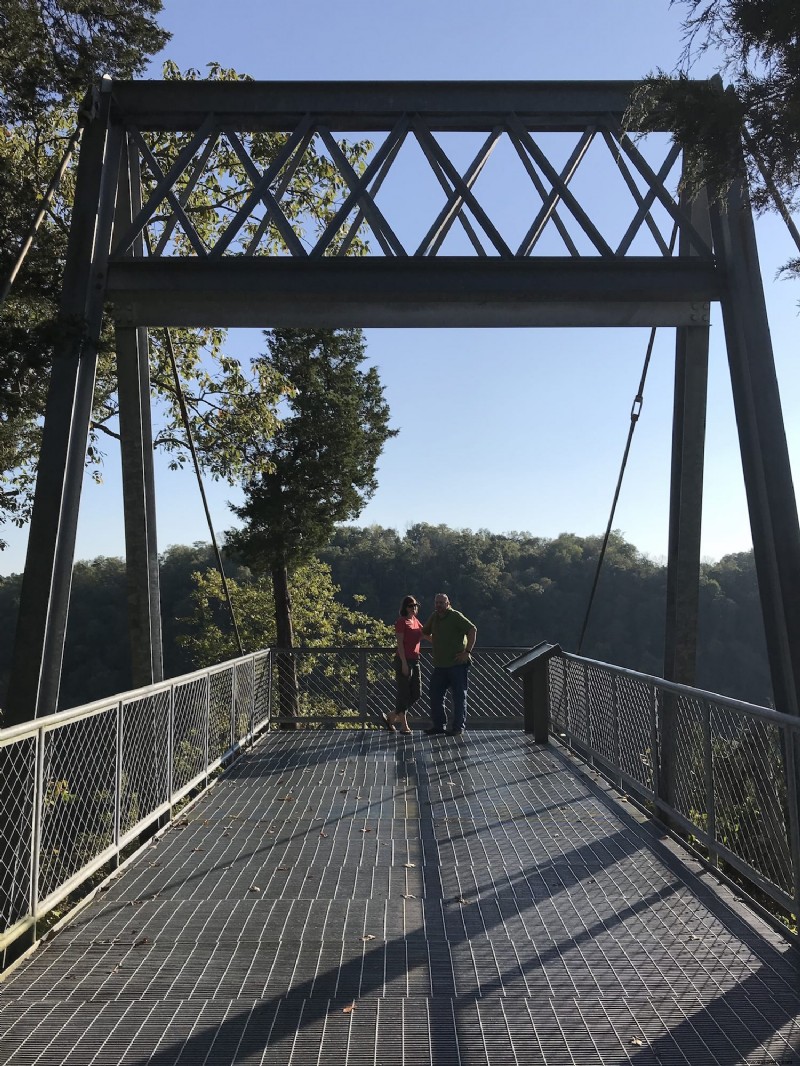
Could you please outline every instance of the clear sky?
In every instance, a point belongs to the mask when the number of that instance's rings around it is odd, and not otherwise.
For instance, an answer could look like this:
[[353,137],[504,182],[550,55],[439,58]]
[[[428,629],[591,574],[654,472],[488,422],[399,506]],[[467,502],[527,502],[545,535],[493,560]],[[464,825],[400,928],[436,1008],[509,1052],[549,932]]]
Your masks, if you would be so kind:
[[[537,535],[598,534],[605,528],[648,337],[644,329],[453,330],[368,330],[368,354],[380,371],[399,436],[387,445],[379,470],[379,490],[358,521],[403,529],[420,521],[496,531],[525,530]],[[548,80],[635,79],[657,68],[673,69],[679,54],[681,5],[670,8],[667,0],[564,0],[501,0],[489,5],[472,0],[408,0],[404,2],[284,0],[166,0],[161,21],[174,37],[150,70],[157,77],[164,58],[201,69],[213,60],[259,79],[521,79]],[[656,558],[666,555],[674,331],[660,330],[615,524],[639,549]],[[751,547],[720,315],[713,313],[704,513],[703,555],[712,558]],[[798,284],[775,280],[775,272],[794,252],[782,223],[769,217],[758,222],[759,245],[790,448],[797,478],[800,459],[800,374],[796,365]],[[117,455],[108,453],[104,485],[85,484],[77,557],[124,554]],[[208,539],[193,477],[158,467],[159,546]],[[238,497],[234,488],[211,486],[213,521],[220,532],[234,523],[225,501]],[[0,555],[0,573],[22,570],[25,534],[10,530],[11,547]],[[238,331],[231,347],[244,359],[260,350],[261,338],[257,331]],[[515,200],[511,194],[507,206],[513,229]],[[699,77],[712,72],[708,65],[696,69]]]

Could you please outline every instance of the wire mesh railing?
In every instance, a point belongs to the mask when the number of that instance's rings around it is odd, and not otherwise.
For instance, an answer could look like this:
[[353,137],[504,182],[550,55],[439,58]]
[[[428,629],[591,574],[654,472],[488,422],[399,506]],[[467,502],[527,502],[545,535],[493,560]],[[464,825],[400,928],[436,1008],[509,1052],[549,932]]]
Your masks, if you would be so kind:
[[164,816],[239,748],[270,722],[271,653],[267,650],[169,681],[0,731],[0,955],[5,959],[7,950],[22,937],[35,935],[38,922],[99,869],[119,859],[123,849]]
[[[97,871],[115,861],[149,827],[168,816],[175,805],[263,727],[285,725],[315,728],[378,728],[394,705],[395,681],[392,651],[379,648],[299,648],[292,651],[269,649],[192,674],[0,731],[0,952],[5,960],[9,948],[36,928],[42,918]],[[558,651],[546,663],[551,731],[633,795],[651,804],[715,859],[725,861],[789,913],[800,913],[800,824],[797,817],[800,720],[777,712]],[[524,688],[506,669],[526,648],[489,648],[474,651],[469,683],[468,728],[522,728],[526,711]],[[423,697],[414,709],[415,728],[429,723],[426,691],[433,667],[429,650],[422,653]]]
[[[273,649],[274,721],[312,726],[380,725],[384,716],[395,708],[395,678],[392,651],[384,648],[300,648],[291,650]],[[482,648],[473,650],[468,685],[468,727],[473,728],[521,727],[524,721],[520,684],[504,670],[525,648]],[[423,649],[421,656],[422,699],[412,708],[413,724],[429,724],[429,709],[426,695],[433,667],[430,649]]]
[[631,794],[650,804],[716,861],[722,860],[791,914],[800,914],[800,826],[798,819],[798,754],[800,750],[800,718],[565,653],[553,656],[547,663],[551,728],[553,733]]

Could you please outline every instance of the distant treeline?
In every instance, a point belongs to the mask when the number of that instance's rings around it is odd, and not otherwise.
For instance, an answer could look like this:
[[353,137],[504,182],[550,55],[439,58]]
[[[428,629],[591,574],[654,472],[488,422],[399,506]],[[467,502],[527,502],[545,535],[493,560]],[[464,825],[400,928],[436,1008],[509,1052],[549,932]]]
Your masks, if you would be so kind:
[[[423,601],[423,618],[437,591],[446,591],[454,605],[475,622],[482,646],[529,646],[541,640],[557,641],[568,651],[576,648],[600,549],[600,538],[565,534],[549,539],[522,533],[498,534],[418,524],[402,535],[391,529],[342,527],[319,557],[330,567],[342,601],[350,606],[359,595],[361,611],[391,623],[406,592]],[[771,691],[752,552],[731,555],[702,567],[697,686],[761,704],[770,702]],[[644,556],[616,533],[611,538],[583,650],[585,656],[655,674],[662,673],[666,568]],[[103,557],[75,566],[60,705],[74,705],[130,688],[124,562]],[[172,546],[162,556],[161,583],[165,667],[168,677],[189,671],[197,665],[179,641],[194,610],[191,574],[214,566],[209,545]],[[0,683],[5,694],[21,577],[0,578]],[[257,580],[233,558],[228,560],[229,573],[240,582]]]

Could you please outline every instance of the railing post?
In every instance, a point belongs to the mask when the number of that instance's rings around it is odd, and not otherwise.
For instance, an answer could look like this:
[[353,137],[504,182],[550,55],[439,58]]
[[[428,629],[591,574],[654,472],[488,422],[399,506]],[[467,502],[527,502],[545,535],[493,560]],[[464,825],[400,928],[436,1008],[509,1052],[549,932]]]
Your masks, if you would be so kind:
[[175,721],[175,687],[173,683],[169,689],[168,724],[167,747],[167,798],[170,808],[167,820],[171,819],[173,802],[174,782],[174,743]]
[[661,715],[659,715],[659,701],[658,690],[655,684],[650,682],[651,702],[651,759],[653,771],[653,791],[656,797],[671,805],[668,798],[672,790],[667,788],[667,782],[672,774],[671,762],[667,745],[665,741],[664,730],[672,726],[666,724],[667,716],[665,709],[667,694],[662,693],[661,708]]
[[359,715],[363,728],[367,721],[369,716],[368,703],[368,673],[367,650],[363,649],[359,649],[358,662],[358,705]]
[[38,917],[41,841],[43,814],[45,763],[45,729],[39,728],[37,735],[36,770],[34,803],[31,838],[31,870],[30,893],[30,912],[34,922],[33,937],[36,938],[36,922]]
[[257,665],[256,654],[251,655],[252,671],[252,679],[249,723],[250,743],[254,743],[255,733],[255,722],[257,691]]
[[122,814],[122,796],[123,734],[124,722],[123,703],[121,699],[117,705],[116,756],[115,779],[114,839],[114,843],[116,851],[115,865],[119,866],[120,854],[120,845]]
[[[716,807],[714,785],[713,750],[711,732],[711,709],[708,702],[704,700],[702,711],[703,749],[705,796],[707,819],[706,830],[711,842],[716,842]],[[718,856],[716,850],[709,846],[711,860],[716,866],[718,863]]]
[[794,911],[795,921],[800,920],[800,803],[798,799],[798,767],[800,763],[798,756],[798,731],[785,727],[785,742],[784,746],[786,763],[787,799],[789,822],[789,839],[792,861]]
[[231,708],[229,747],[232,749],[238,741],[237,712],[236,706],[237,702],[237,669],[235,663],[232,668]]
[[205,687],[204,742],[205,771],[206,785],[208,785],[208,769],[210,761],[210,731],[211,709],[211,676],[209,672],[205,678]]
[[589,765],[594,767],[593,742],[592,717],[591,684],[590,684],[591,668],[586,664],[583,671],[583,680],[584,702],[586,730],[585,740],[588,750]]
[[615,783],[618,787],[622,787],[622,773],[620,747],[619,699],[618,680],[616,675],[612,675],[612,754],[615,773]]

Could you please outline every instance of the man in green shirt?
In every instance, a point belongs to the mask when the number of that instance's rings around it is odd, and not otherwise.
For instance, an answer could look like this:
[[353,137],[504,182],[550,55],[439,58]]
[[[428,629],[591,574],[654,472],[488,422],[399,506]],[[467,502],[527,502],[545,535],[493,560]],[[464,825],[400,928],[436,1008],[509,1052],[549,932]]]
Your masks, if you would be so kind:
[[[433,672],[429,687],[430,708],[433,727],[425,732],[430,735],[461,735],[465,729],[467,706],[468,674],[470,663],[470,653],[474,646],[477,634],[476,626],[461,613],[453,609],[446,594],[438,593],[435,598],[434,612],[422,628],[422,633],[430,637],[433,644]],[[453,725],[451,730],[446,729],[447,720],[444,705],[447,688],[451,689],[453,704]]]

